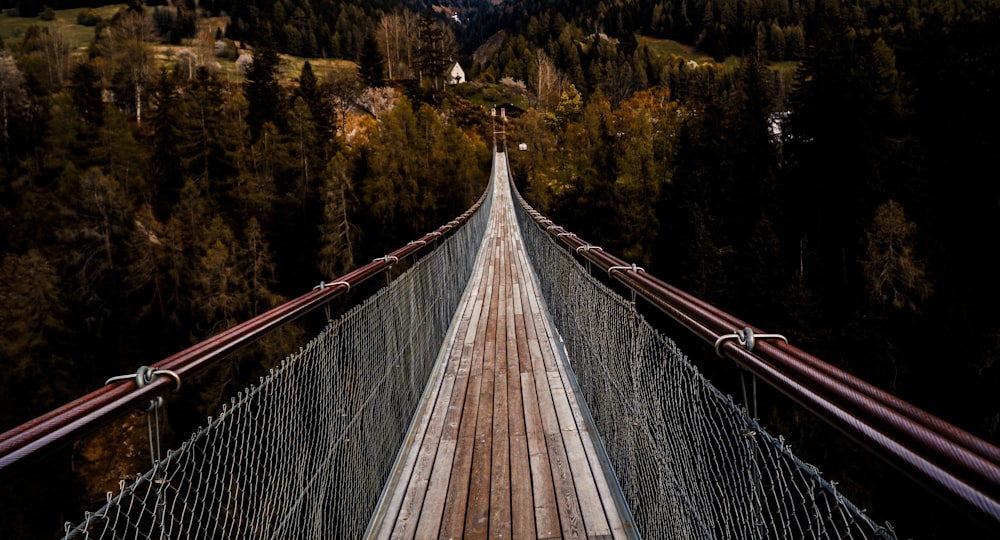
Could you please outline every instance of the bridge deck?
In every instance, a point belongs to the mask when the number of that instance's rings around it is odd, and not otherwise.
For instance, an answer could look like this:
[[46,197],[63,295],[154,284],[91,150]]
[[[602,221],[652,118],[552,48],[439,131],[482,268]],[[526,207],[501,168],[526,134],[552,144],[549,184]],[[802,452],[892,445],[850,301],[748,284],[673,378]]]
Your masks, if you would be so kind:
[[408,439],[408,445],[385,494],[371,531],[377,538],[482,538],[486,537],[527,538],[624,538],[631,525],[624,522],[616,504],[618,495],[602,464],[595,434],[588,425],[559,352],[558,338],[550,323],[522,244],[513,209],[505,162],[497,159],[493,208],[476,267],[441,358]]

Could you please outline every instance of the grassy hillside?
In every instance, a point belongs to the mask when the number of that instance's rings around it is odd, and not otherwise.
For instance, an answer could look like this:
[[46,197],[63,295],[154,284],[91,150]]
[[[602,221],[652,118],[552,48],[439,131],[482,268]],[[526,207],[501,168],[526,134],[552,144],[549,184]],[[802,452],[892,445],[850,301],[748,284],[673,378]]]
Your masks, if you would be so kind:
[[[698,51],[692,46],[682,44],[672,40],[640,37],[640,42],[646,45],[656,58],[664,60],[672,56],[680,57],[686,61],[693,61],[699,64],[717,64],[710,55]],[[800,63],[788,61],[789,62],[773,62],[768,64],[770,68],[783,74],[792,74]],[[735,56],[728,56],[722,65],[732,70],[738,66],[739,58]]]
[[[0,16],[0,35],[7,46],[19,42],[24,33],[29,26],[36,25],[53,32],[62,32],[64,36],[71,44],[74,50],[81,51],[91,42],[94,34],[94,27],[77,24],[77,18],[83,12],[92,8],[79,8],[55,11],[55,20],[45,21],[35,17],[16,17],[5,15]],[[119,10],[125,7],[123,3],[94,8],[102,19],[109,19]]]
[[[15,17],[4,15],[0,16],[0,36],[8,47],[18,44],[29,26],[36,25],[52,33],[61,32],[76,54],[83,54],[93,40],[95,27],[77,24],[77,19],[80,14],[90,8],[55,10],[55,20],[45,21],[36,17],[30,18]],[[337,70],[356,69],[355,62],[337,59],[309,59],[287,55],[280,55],[282,59],[281,78],[287,83],[297,78],[305,61],[309,60],[316,74],[320,79]],[[187,40],[180,45],[151,44],[155,60],[159,63],[171,65],[176,62],[178,55],[182,50],[190,48],[192,40]],[[199,18],[199,32],[214,35],[216,29],[224,29],[229,20],[223,17]],[[239,80],[240,76],[233,61],[222,58],[217,59],[221,72],[232,80]],[[121,9],[126,8],[123,3],[94,8],[102,19],[110,19]]]

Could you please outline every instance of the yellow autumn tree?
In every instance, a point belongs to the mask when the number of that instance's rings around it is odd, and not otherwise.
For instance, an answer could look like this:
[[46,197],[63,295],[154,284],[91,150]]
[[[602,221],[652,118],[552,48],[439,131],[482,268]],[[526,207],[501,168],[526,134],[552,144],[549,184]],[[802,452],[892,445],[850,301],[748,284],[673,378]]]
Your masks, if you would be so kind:
[[908,310],[915,313],[920,313],[920,304],[932,294],[932,286],[926,274],[926,263],[915,254],[914,239],[916,235],[916,224],[906,218],[903,207],[891,198],[878,208],[873,221],[865,232],[865,254],[862,262],[869,293],[873,301],[881,305],[890,304],[897,310]]

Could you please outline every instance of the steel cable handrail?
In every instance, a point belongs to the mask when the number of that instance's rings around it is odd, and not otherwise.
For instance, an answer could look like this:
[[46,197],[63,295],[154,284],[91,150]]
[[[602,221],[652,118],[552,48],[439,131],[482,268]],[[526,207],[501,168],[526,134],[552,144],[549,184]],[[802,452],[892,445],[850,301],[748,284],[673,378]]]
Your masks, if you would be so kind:
[[[758,342],[752,352],[734,342],[728,341],[719,347],[720,354],[734,361],[896,467],[925,487],[944,489],[959,507],[985,519],[994,526],[1000,525],[1000,449],[985,441],[787,343]],[[716,344],[720,337],[745,328],[760,334],[759,329],[658,279],[642,270],[590,244],[534,210],[513,186],[514,196],[534,222],[552,238],[594,265],[663,312],[709,344]]]
[[[341,277],[329,284],[322,284],[314,290],[164,359],[149,367],[174,374],[182,381],[215,365],[229,355],[250,345],[275,330],[300,318],[344,294],[350,289],[386,271],[396,262],[421,251],[434,241],[463,225],[484,203],[490,191],[488,186],[479,200],[455,219],[416,240]],[[110,421],[140,407],[159,396],[168,393],[175,387],[176,381],[160,376],[141,386],[133,380],[107,385],[10,430],[0,435],[0,475],[76,439]]]

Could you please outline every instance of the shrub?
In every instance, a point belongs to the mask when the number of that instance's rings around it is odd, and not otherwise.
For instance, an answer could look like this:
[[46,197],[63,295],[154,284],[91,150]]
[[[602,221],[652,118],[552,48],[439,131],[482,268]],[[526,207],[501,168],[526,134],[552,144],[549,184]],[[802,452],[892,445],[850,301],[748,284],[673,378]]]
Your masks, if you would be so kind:
[[226,39],[215,41],[215,57],[222,58],[234,61],[239,57],[239,51],[235,43],[232,40]]
[[497,102],[502,101],[503,97],[501,93],[496,87],[490,87],[483,90],[483,99],[488,102]]
[[50,21],[55,20],[56,16],[55,15],[55,11],[49,6],[44,6],[43,11],[39,14],[39,18],[44,21]]
[[77,17],[77,23],[84,26],[95,26],[101,22],[102,18],[95,9],[88,9],[79,13]]

